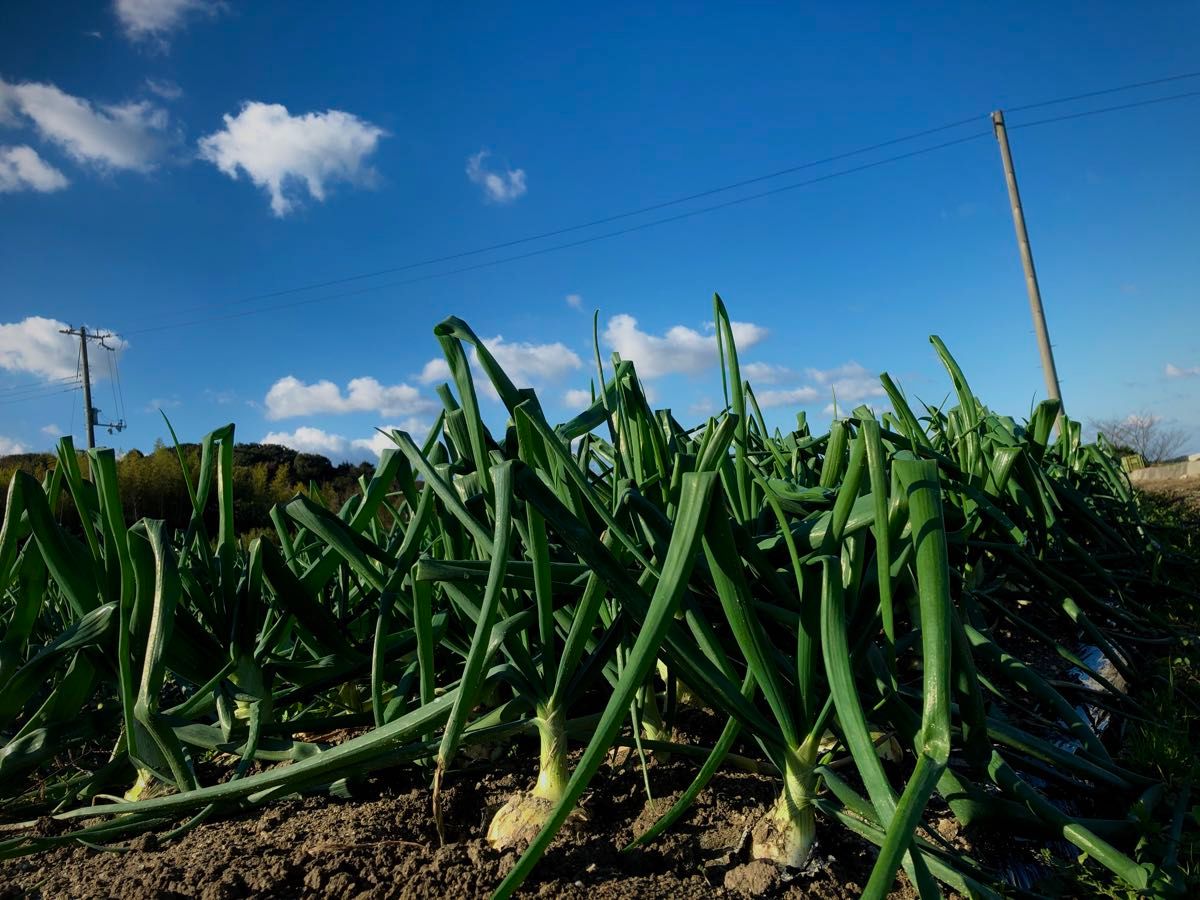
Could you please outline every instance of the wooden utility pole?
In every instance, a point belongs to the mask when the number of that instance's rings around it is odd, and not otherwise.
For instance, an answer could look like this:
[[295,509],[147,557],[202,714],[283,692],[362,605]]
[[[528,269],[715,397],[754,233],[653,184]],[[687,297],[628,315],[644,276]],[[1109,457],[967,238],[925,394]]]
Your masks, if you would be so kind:
[[991,113],[994,131],[999,144],[1008,190],[1018,245],[1025,276],[1033,321],[1038,343],[1048,396],[1060,403],[1060,410],[1056,423],[1061,430],[1062,401],[1059,383],[1030,245],[1002,111],[998,110]]
[[89,334],[83,325],[78,329],[60,329],[60,333],[80,337],[80,355],[82,374],[86,436],[88,449],[93,449],[95,445],[94,431],[97,424],[108,427],[111,435],[113,430],[121,431],[126,427],[123,419],[117,422],[99,424],[96,420],[100,411],[92,406],[92,401],[88,349],[88,340],[94,340],[107,349],[112,349],[103,343],[105,339],[114,336],[110,334]]

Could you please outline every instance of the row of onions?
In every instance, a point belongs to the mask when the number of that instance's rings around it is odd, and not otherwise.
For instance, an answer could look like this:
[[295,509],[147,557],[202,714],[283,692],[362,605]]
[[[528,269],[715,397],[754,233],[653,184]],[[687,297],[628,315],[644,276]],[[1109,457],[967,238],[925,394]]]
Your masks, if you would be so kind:
[[[44,483],[18,472],[9,486],[0,544],[0,800],[23,820],[0,826],[0,858],[72,842],[111,844],[152,828],[172,839],[211,817],[251,809],[300,792],[338,792],[369,773],[404,766],[429,773],[431,813],[442,828],[441,792],[468,746],[538,743],[538,779],[494,814],[487,838],[524,852],[495,895],[512,895],[545,852],[616,745],[696,759],[696,779],[630,852],[677,823],[735,749],[778,775],[779,799],[752,831],[751,855],[796,868],[807,861],[821,827],[846,827],[880,848],[865,895],[884,897],[901,868],[921,895],[999,896],[1000,873],[923,830],[935,795],[963,826],[1064,839],[1130,889],[1171,889],[1174,860],[1145,857],[1144,822],[1176,822],[1188,796],[1118,762],[1087,710],[1135,716],[1127,687],[1153,677],[1135,662],[1184,638],[1163,611],[1177,560],[1146,526],[1127,481],[1104,448],[1081,443],[1079,426],[1045,402],[1022,425],[981,405],[943,343],[931,340],[954,385],[954,408],[914,410],[891,378],[881,376],[892,409],[880,417],[862,406],[815,436],[801,413],[792,432],[770,431],[739,367],[730,320],[719,298],[713,304],[728,404],[722,414],[690,429],[650,405],[630,361],[598,365],[594,402],[574,420],[551,426],[533,392],[515,386],[467,324],[452,317],[435,329],[453,378],[439,390],[444,408],[427,437],[398,433],[357,496],[335,510],[304,494],[272,511],[276,535],[242,546],[234,523],[232,424],[205,437],[199,471],[184,470],[195,513],[186,531],[169,535],[157,521],[124,522],[112,450],[90,451],[84,463],[66,438]],[[671,722],[684,697],[719,717],[710,747],[678,742]],[[480,372],[509,414],[503,434],[488,429],[475,382]],[[237,757],[234,774],[202,785],[197,764],[217,752]],[[301,737],[345,726],[366,726],[363,734],[332,746]],[[1089,819],[1066,813],[1062,795],[1100,794]],[[82,533],[70,534],[55,519],[66,497],[81,511]],[[1043,662],[1047,656],[1088,677],[1072,683]],[[1085,662],[1081,646],[1098,647],[1110,666]],[[64,756],[95,762],[63,770]]]

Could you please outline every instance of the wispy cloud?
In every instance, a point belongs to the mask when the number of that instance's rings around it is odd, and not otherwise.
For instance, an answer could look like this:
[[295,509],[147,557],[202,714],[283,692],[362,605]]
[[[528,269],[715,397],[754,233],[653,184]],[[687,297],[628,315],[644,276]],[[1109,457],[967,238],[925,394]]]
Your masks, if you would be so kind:
[[145,80],[146,89],[165,100],[170,101],[176,100],[183,96],[183,90],[178,84],[168,79],[158,79],[148,76]]
[[483,163],[491,154],[485,148],[467,159],[466,173],[470,181],[482,188],[487,199],[497,203],[509,203],[524,195],[527,190],[525,170],[518,168],[505,171],[491,171]]
[[151,42],[160,49],[166,49],[168,38],[183,27],[191,19],[201,17],[214,17],[225,8],[225,4],[216,0],[114,0],[113,10],[124,33],[132,41]]
[[572,293],[565,296],[565,303],[572,309],[581,310],[583,307],[583,299],[581,295],[577,293]]
[[1166,377],[1173,379],[1195,377],[1200,376],[1200,366],[1192,367],[1180,367],[1170,363],[1167,363],[1164,370]]
[[352,114],[337,109],[292,116],[284,105],[250,101],[244,103],[237,115],[224,115],[225,128],[199,140],[199,155],[235,180],[244,172],[251,182],[268,193],[272,212],[280,218],[294,209],[301,189],[318,202],[324,201],[329,187],[338,182],[370,187],[378,175],[367,161],[386,133],[383,129]]
[[147,403],[143,409],[144,412],[153,413],[163,410],[177,408],[182,404],[177,395],[165,398],[153,398]]
[[232,390],[216,390],[209,388],[205,388],[203,394],[206,399],[219,405],[228,405],[237,401],[237,394]]

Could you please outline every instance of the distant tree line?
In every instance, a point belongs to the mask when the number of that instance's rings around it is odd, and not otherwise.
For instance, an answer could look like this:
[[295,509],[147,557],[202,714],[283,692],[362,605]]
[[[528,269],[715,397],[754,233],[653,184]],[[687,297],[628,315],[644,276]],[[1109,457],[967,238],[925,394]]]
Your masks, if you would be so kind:
[[[299,452],[282,446],[267,444],[236,444],[233,448],[235,525],[241,535],[274,530],[268,515],[274,504],[287,501],[298,493],[315,494],[329,507],[337,510],[358,488],[358,478],[373,473],[373,465],[343,463],[335,466],[324,456]],[[172,528],[185,528],[193,511],[176,450],[159,440],[150,454],[132,450],[117,460],[118,478],[126,522],[133,522],[144,517],[163,520]],[[41,481],[58,463],[55,454],[21,454],[0,456],[0,498],[5,499],[14,472],[21,469]],[[193,484],[197,483],[201,453],[200,444],[185,444],[180,447]],[[79,527],[79,519],[68,492],[64,490],[56,515],[66,527]],[[206,507],[206,523],[214,530],[218,521],[215,489]],[[87,472],[87,456],[82,452],[78,454],[82,471]]]

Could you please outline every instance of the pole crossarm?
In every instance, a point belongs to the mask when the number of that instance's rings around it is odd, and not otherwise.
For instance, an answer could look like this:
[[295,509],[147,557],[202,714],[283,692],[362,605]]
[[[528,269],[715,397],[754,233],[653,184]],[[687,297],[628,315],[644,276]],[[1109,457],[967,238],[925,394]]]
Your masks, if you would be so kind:
[[85,325],[76,329],[60,329],[60,333],[80,337],[80,354],[84,399],[85,429],[88,449],[95,448],[95,426],[108,428],[110,433],[123,430],[126,426],[124,419],[107,423],[97,421],[100,410],[93,406],[88,351],[88,341],[95,341],[102,347],[111,351],[113,349],[104,343],[107,338],[116,337],[114,333],[89,333]]

